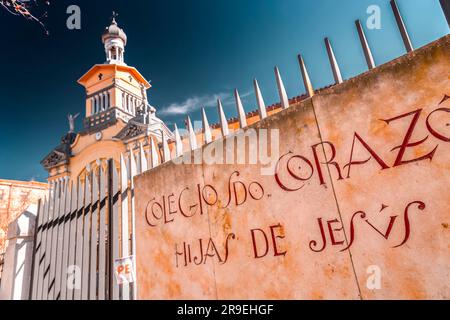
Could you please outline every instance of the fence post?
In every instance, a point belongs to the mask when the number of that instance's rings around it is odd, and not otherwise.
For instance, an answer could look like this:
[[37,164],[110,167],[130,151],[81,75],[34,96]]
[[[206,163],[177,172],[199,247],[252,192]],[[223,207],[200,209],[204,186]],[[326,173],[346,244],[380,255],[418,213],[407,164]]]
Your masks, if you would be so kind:
[[8,246],[5,253],[3,271],[0,292],[0,299],[5,300],[27,300],[30,296],[34,240],[35,227],[37,212],[37,205],[32,205],[8,226]]
[[44,202],[41,198],[38,202],[38,210],[34,233],[34,238],[32,258],[32,273],[30,282],[30,286],[29,299],[32,300],[37,300],[37,293],[39,274],[38,275],[39,269],[39,264],[40,251],[42,235],[43,214],[44,208]]
[[119,287],[115,278],[114,269],[114,262],[119,256],[119,216],[119,197],[120,195],[118,173],[113,159],[108,159],[108,186],[109,202],[108,227],[109,235],[108,240],[109,250],[109,300],[119,300]]

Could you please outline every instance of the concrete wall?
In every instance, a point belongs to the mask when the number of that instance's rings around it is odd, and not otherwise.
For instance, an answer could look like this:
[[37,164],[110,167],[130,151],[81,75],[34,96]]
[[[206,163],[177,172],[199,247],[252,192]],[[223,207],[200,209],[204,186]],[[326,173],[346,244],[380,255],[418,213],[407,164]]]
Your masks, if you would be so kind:
[[[250,126],[247,130],[279,129],[279,161],[272,175],[261,175],[261,164],[252,165],[164,164],[135,178],[138,294],[143,299],[450,299],[450,198],[448,194],[450,173],[450,35],[434,43],[339,85],[323,90],[315,96]],[[211,149],[209,145],[199,151]]]

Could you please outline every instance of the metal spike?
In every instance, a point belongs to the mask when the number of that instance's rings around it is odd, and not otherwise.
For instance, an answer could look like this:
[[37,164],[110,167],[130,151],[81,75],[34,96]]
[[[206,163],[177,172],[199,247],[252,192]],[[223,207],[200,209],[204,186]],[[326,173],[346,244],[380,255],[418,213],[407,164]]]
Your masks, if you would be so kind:
[[151,138],[150,137],[151,143],[151,160],[152,168],[154,168],[158,166],[159,165],[158,156],[157,148],[156,147],[153,139]]
[[171,156],[170,151],[168,144],[166,135],[164,131],[162,131],[162,138],[163,150],[164,162],[167,162],[171,160]]
[[449,26],[450,28],[450,2],[447,0],[440,0],[440,3]]
[[140,173],[142,173],[148,170],[148,164],[144,149],[142,143],[140,143],[140,153],[139,151],[140,157]]
[[369,46],[362,26],[360,20],[356,20],[355,22],[360,40],[364,53],[365,57],[369,70],[375,68],[375,64],[373,56],[371,50]]
[[326,37],[324,41],[325,41],[325,43],[329,59],[333,74],[335,82],[336,83],[338,84],[343,82],[343,81],[339,66],[338,64],[333,50],[329,38]]
[[237,89],[235,89],[234,93],[236,104],[236,105],[238,116],[240,127],[240,128],[244,128],[247,126],[246,115],[239,93]]
[[288,98],[283,81],[282,80],[278,67],[275,67],[275,73],[280,101],[282,109],[287,109],[289,106],[289,102]]
[[259,87],[258,81],[255,78],[253,82],[254,86],[255,94],[258,107],[259,115],[260,115],[260,119],[263,119],[267,117],[267,113],[265,103]]
[[222,134],[224,137],[228,135],[229,133],[228,123],[224,113],[223,107],[220,99],[217,100],[218,106],[218,110],[220,121],[221,126],[221,130]]
[[306,92],[309,97],[312,97],[314,94],[314,90],[310,79],[302,56],[299,53],[298,58],[300,67],[304,84]]
[[197,142],[196,137],[192,124],[190,117],[188,115],[187,120],[187,124],[189,137],[190,149],[193,150],[197,149]]
[[175,141],[176,157],[179,157],[183,155],[183,146],[180,134],[176,124],[173,126],[175,127],[174,131],[175,137]]
[[204,140],[205,144],[212,142],[212,135],[210,126],[206,115],[205,108],[202,108],[202,116]]
[[406,51],[409,52],[413,51],[413,47],[409,36],[407,30],[400,13],[399,9],[395,0],[391,0],[390,2],[397,24],[397,25],[401,34]]

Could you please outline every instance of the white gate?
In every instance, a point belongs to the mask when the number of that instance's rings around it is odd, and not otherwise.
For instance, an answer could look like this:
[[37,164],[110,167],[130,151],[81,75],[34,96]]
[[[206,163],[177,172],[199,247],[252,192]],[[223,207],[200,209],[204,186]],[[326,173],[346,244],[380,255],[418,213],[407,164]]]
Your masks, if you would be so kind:
[[[134,194],[132,178],[138,173],[134,157],[131,152],[128,167],[122,155],[120,161],[120,167],[111,159],[105,162],[98,161],[98,167],[92,170],[88,170],[76,181],[70,181],[66,178],[62,178],[53,183],[47,198],[40,201],[38,208],[38,222],[36,226],[30,298],[34,300],[126,300],[135,299],[137,292],[136,282],[118,285],[114,271],[114,262],[118,259],[131,256],[135,259],[134,228]],[[145,156],[139,155],[139,162],[146,161]],[[139,171],[146,169],[146,165],[139,165]]]

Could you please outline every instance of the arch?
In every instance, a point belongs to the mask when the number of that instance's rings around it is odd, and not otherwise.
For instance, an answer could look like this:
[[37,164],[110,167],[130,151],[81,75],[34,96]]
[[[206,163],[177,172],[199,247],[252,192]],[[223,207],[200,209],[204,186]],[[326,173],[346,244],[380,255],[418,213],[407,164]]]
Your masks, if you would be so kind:
[[115,160],[117,168],[121,167],[119,162],[121,154],[127,151],[124,147],[123,143],[119,141],[103,140],[97,143],[93,143],[85,147],[72,158],[71,169],[71,178],[76,179],[85,169],[87,164],[91,164],[91,169],[93,165],[94,167],[97,159],[103,159],[112,158]]

